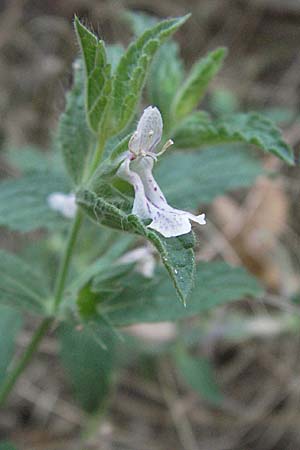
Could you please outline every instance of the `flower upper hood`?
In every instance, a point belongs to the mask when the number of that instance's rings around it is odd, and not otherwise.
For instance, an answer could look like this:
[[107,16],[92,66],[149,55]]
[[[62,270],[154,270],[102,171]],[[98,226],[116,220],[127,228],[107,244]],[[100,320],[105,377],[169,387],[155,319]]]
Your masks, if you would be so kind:
[[136,129],[129,142],[129,151],[124,154],[124,158],[118,170],[117,175],[131,184],[135,190],[135,195],[132,213],[136,215],[143,220],[148,219],[152,219],[148,227],[157,231],[165,237],[173,237],[185,234],[191,231],[190,219],[202,225],[206,223],[204,213],[196,216],[188,212],[176,209],[170,206],[154,178],[152,172],[154,164],[158,156],[162,155],[169,146],[173,144],[172,140],[167,141],[160,152],[156,154],[155,150],[161,140],[163,127],[160,111],[155,107],[150,106],[145,109]]

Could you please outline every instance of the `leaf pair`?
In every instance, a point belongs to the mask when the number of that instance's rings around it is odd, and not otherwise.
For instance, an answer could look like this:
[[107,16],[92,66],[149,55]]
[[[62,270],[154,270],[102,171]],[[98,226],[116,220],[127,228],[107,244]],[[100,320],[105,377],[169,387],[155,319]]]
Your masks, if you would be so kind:
[[[88,122],[92,130],[98,135],[102,133],[110,136],[118,133],[123,130],[133,117],[137,106],[149,67],[155,53],[161,44],[187,20],[188,16],[166,20],[159,23],[146,31],[134,42],[130,46],[120,60],[112,76],[110,66],[107,62],[107,57],[103,41],[100,40],[92,33],[75,17],[75,27],[85,63],[86,75],[86,109]],[[109,114],[108,123],[104,124],[108,113]]]
[[[183,62],[179,56],[179,50],[177,42],[167,42],[161,46],[154,58],[149,73],[149,78],[147,84],[148,95],[150,103],[157,106],[163,114],[164,122],[168,126],[173,122],[180,120],[196,108],[206,91],[209,84],[220,69],[227,52],[225,48],[219,48],[209,53],[204,57],[199,59],[193,66],[193,67],[183,83],[184,73]],[[141,13],[126,13],[125,17],[130,24],[136,35],[140,35],[157,21],[154,17]]]
[[[109,47],[107,53],[103,41],[99,39],[90,31],[75,17],[75,28],[80,45],[85,69],[83,74],[81,60],[76,61],[74,67],[74,85],[67,97],[66,109],[61,118],[58,133],[58,141],[63,153],[66,166],[71,177],[76,185],[81,183],[92,148],[95,144],[94,134],[103,141],[108,137],[118,134],[127,126],[134,116],[137,105],[139,101],[150,64],[159,46],[187,20],[188,15],[181,18],[162,21],[146,31],[134,42],[130,45],[125,54],[120,57],[120,49]],[[118,63],[113,73],[109,61],[109,57],[113,64],[117,57]]]

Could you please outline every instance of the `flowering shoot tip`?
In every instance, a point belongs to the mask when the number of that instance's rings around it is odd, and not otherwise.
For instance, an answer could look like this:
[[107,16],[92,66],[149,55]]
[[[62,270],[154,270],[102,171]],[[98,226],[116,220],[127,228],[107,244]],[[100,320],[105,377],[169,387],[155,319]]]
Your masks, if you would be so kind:
[[170,139],[165,143],[161,151],[156,154],[155,150],[161,140],[163,127],[162,118],[158,108],[150,106],[143,111],[144,112],[138,123],[137,128],[131,137],[128,144],[129,152],[124,153],[122,162],[117,172],[118,176],[132,185],[135,191],[135,195],[132,212],[142,220],[153,219],[148,227],[157,231],[165,237],[173,237],[182,235],[190,232],[191,228],[190,220],[202,225],[206,223],[204,213],[196,216],[188,212],[176,209],[170,206],[153,176],[152,172],[154,163],[174,142]]

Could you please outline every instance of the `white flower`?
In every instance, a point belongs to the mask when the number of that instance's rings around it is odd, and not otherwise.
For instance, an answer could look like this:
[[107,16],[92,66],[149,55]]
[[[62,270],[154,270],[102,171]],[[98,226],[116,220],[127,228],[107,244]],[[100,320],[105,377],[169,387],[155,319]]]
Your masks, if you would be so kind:
[[129,150],[123,156],[123,161],[118,170],[117,175],[131,184],[135,190],[135,195],[132,213],[143,219],[153,219],[148,227],[157,231],[165,237],[173,237],[185,234],[191,231],[190,219],[202,225],[205,224],[205,214],[201,214],[196,216],[188,212],[176,209],[170,206],[152,175],[153,166],[158,156],[162,155],[169,146],[173,144],[173,141],[168,140],[159,153],[155,153],[155,149],[161,140],[163,125],[160,111],[155,107],[150,106],[145,109],[136,129],[129,142]]
[[54,192],[48,196],[47,201],[50,208],[54,210],[59,212],[62,215],[67,218],[74,218],[75,214],[76,214],[77,206],[75,200],[75,195],[72,193],[68,194],[64,194],[59,192]]

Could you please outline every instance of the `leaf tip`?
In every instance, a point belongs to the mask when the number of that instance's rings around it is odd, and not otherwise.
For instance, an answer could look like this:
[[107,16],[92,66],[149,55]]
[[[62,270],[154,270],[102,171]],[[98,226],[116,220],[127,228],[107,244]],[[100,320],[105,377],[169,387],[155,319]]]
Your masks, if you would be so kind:
[[295,166],[300,164],[300,161],[297,161],[292,147],[288,144],[286,143],[287,150],[288,152],[285,158],[285,162],[289,165],[291,166]]
[[73,23],[73,24],[76,30],[76,28],[77,28],[79,24],[81,24],[79,17],[78,18],[77,14],[74,14]]
[[185,15],[177,18],[179,25],[180,26],[184,24],[191,16],[193,14],[189,13]]
[[217,56],[217,59],[223,59],[227,56],[228,52],[228,48],[226,47],[218,47],[214,52],[216,58]]

